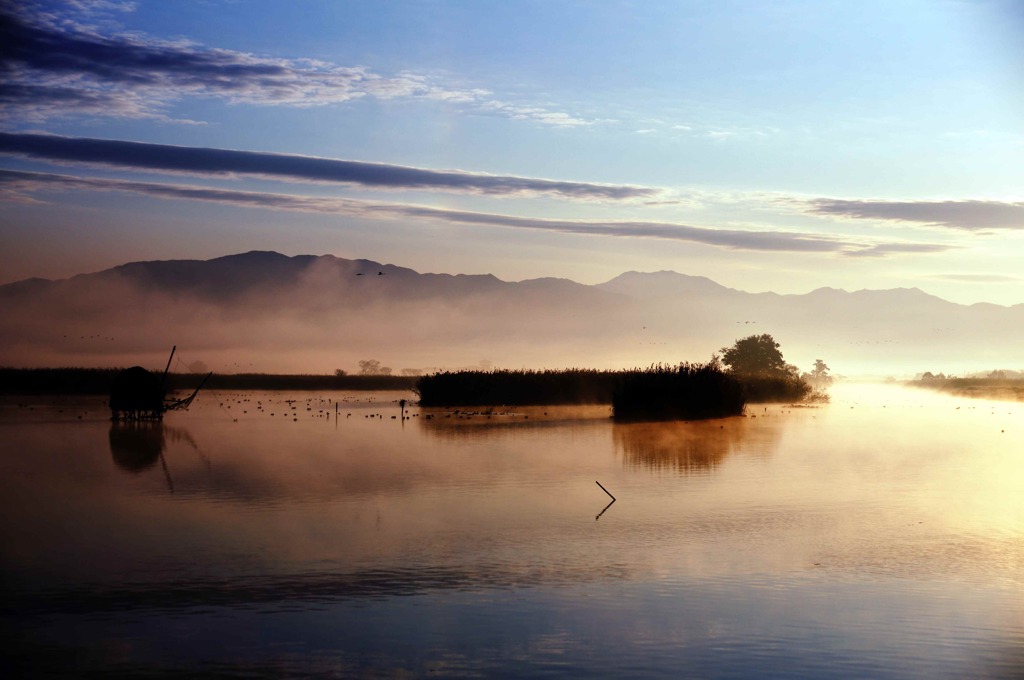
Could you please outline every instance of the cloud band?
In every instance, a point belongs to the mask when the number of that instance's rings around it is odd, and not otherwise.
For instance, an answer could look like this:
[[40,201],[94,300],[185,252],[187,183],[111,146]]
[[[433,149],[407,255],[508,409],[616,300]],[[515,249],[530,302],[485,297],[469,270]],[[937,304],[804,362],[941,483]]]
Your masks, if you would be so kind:
[[0,133],[0,152],[49,161],[81,163],[131,169],[203,175],[227,174],[256,176],[295,181],[352,184],[370,187],[401,189],[424,189],[497,195],[542,194],[581,200],[623,200],[656,196],[657,190],[644,187],[577,182],[427,169],[386,164],[296,155],[167,145],[125,141],[23,133]]
[[882,201],[827,199],[814,199],[807,202],[809,213],[848,219],[875,220],[916,224],[968,231],[1024,229],[1024,203],[975,200],[945,201]]
[[0,186],[10,191],[33,192],[56,190],[120,191],[167,199],[197,200],[244,207],[296,211],[381,219],[424,219],[448,223],[535,230],[595,236],[627,238],[648,238],[695,243],[735,250],[810,253],[831,253],[852,256],[882,256],[893,253],[938,252],[950,249],[945,245],[904,243],[874,244],[845,240],[825,235],[778,231],[751,231],[707,228],[673,223],[631,221],[561,220],[444,209],[406,204],[376,203],[351,199],[240,191],[201,187],[100,178],[85,178],[66,175],[0,170]]

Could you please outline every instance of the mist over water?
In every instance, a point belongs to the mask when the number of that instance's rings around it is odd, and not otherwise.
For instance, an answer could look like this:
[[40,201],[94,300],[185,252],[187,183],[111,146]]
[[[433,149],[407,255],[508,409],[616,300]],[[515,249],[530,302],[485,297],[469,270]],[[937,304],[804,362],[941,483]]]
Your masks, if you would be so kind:
[[[400,394],[203,393],[189,412],[170,414],[163,424],[128,426],[109,423],[101,398],[52,398],[21,407],[9,399],[0,409],[0,512],[2,516],[2,631],[13,646],[10,669],[105,670],[155,676],[178,673],[310,675],[441,674],[709,677],[1016,677],[1021,671],[1024,480],[1019,473],[1024,442],[1021,404],[963,400],[894,386],[835,386],[832,403],[817,408],[749,405],[746,417],[698,422],[623,424],[611,422],[606,407],[547,407],[474,413],[414,408],[398,420]],[[611,505],[597,480],[618,499]]]
[[1024,358],[1015,330],[1024,324],[1024,306],[956,305],[915,290],[845,292],[826,288],[800,296],[747,293],[676,273],[628,274],[593,287],[558,278],[509,283],[486,275],[421,274],[398,266],[326,256],[289,258],[275,253],[249,253],[208,261],[144,262],[58,282],[29,281],[0,288],[0,366],[162,367],[170,347],[177,344],[186,365],[199,362],[218,373],[279,372],[331,374],[336,368],[356,372],[360,360],[375,359],[399,373],[404,367],[422,371],[487,366],[506,368],[630,368],[658,363],[701,362],[741,337],[769,332],[780,343],[787,360],[806,372],[817,358],[825,360],[836,375],[912,375],[926,371],[949,373],[1019,367]]

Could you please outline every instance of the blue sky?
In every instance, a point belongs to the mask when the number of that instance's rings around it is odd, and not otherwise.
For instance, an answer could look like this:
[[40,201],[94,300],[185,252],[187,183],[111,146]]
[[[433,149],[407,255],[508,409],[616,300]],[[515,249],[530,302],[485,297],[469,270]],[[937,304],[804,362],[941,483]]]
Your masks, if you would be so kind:
[[0,2],[4,20],[0,142],[0,277],[5,282],[33,276],[56,278],[139,259],[204,258],[253,249],[371,258],[426,271],[492,273],[508,280],[554,275],[594,284],[628,270],[674,269],[745,290],[801,293],[823,286],[852,289],[914,286],[958,302],[1024,303],[1024,125],[1024,6],[1011,2],[366,2],[233,0]]

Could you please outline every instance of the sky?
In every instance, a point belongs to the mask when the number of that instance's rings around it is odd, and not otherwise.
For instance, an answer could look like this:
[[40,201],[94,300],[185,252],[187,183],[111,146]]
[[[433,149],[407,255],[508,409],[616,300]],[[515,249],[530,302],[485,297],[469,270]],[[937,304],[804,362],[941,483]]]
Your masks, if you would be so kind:
[[31,277],[64,278],[137,260],[204,259],[252,250],[371,259],[427,272],[489,273],[510,281],[551,276],[598,284],[626,271],[674,270],[751,292],[805,293],[823,286],[850,290],[915,287],[958,303],[1024,304],[1024,4],[1001,0],[705,2],[530,0],[499,2],[276,0],[73,0],[34,2],[0,0],[0,284]]

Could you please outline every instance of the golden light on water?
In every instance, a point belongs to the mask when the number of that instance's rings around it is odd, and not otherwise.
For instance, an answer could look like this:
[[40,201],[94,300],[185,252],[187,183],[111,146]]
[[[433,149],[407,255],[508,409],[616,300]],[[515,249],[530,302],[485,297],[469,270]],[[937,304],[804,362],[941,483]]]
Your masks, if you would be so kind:
[[[108,422],[100,404],[0,409],[5,445],[0,490],[9,521],[4,527],[5,567],[37,590],[32,606],[59,607],[80,597],[87,607],[123,606],[162,617],[165,609],[201,618],[211,606],[316,617],[325,610],[345,622],[353,611],[380,616],[402,598],[431,602],[430,613],[469,600],[489,604],[487,621],[546,620],[594,607],[587,620],[642,646],[674,648],[681,629],[701,648],[725,637],[760,640],[779,651],[794,643],[778,637],[780,624],[804,644],[825,630],[861,649],[889,648],[908,663],[924,663],[920,648],[934,640],[1020,635],[1024,614],[1015,595],[1024,583],[1024,484],[1020,404],[967,400],[894,386],[836,385],[830,405],[749,405],[745,417],[700,422],[614,423],[605,407],[511,409],[469,413],[411,408],[409,421],[398,420],[400,394],[377,395],[254,393],[207,399],[143,432],[135,456],[125,450],[134,434]],[[536,594],[540,613],[504,615]],[[618,499],[611,505],[596,480]],[[262,411],[240,400],[262,399]]]

